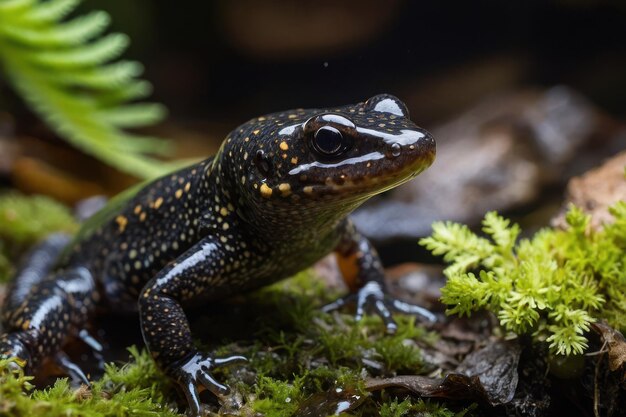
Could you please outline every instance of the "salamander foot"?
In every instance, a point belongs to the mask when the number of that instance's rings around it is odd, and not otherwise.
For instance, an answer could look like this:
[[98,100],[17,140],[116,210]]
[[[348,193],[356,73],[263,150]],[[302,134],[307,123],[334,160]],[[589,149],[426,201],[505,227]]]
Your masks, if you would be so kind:
[[198,352],[187,359],[180,361],[169,366],[167,371],[176,381],[182,389],[189,404],[189,417],[199,417],[201,412],[201,405],[197,388],[199,384],[218,397],[230,393],[229,388],[215,380],[209,371],[215,367],[237,363],[247,362],[246,358],[242,356],[233,356],[222,358],[213,358],[207,354]]
[[339,309],[347,305],[356,304],[355,320],[360,321],[364,314],[370,311],[380,316],[385,324],[387,333],[392,334],[397,331],[397,325],[393,318],[392,311],[419,316],[424,320],[431,322],[436,322],[436,316],[432,313],[422,307],[401,301],[385,293],[383,286],[377,282],[371,281],[366,284],[355,293],[352,293],[338,299],[322,307],[322,311],[329,312]]

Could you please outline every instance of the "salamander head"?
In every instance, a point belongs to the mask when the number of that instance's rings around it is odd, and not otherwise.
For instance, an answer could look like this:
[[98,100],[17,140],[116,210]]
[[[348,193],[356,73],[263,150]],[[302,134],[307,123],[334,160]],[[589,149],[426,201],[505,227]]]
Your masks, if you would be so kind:
[[224,144],[220,156],[224,170],[228,171],[228,176],[236,179],[237,186],[245,204],[257,207],[289,207],[291,212],[297,211],[298,206],[308,210],[317,205],[337,208],[348,207],[348,212],[371,196],[410,180],[433,163],[435,155],[435,143],[433,137],[410,120],[407,108],[399,99],[390,95],[377,95],[362,103],[331,109],[307,109],[276,113],[254,119],[234,131]]

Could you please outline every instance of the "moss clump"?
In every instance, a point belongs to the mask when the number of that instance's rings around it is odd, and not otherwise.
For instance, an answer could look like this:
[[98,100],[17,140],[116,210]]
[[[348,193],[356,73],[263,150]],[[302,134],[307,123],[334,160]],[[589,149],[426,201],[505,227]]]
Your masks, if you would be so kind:
[[42,390],[35,390],[29,381],[33,378],[24,375],[21,369],[10,370],[11,360],[0,360],[0,415],[56,417],[64,416],[98,417],[121,416],[155,416],[170,417],[179,416],[172,405],[164,401],[163,389],[168,382],[156,383],[160,378],[155,372],[154,365],[150,365],[151,360],[147,354],[139,354],[136,350],[132,352],[135,359],[135,363],[120,368],[112,365],[108,365],[103,379],[93,383],[90,388],[83,386],[78,389],[71,389],[67,379],[58,379],[52,387]]
[[26,196],[12,192],[0,195],[0,282],[6,282],[11,275],[13,264],[10,260],[14,260],[31,245],[51,233],[60,231],[71,233],[77,230],[78,226],[67,207],[49,198],[42,196]]
[[590,217],[575,207],[571,207],[566,218],[568,226],[566,230],[544,229],[531,238],[517,241],[520,230],[518,226],[492,212],[487,214],[483,222],[483,230],[489,238],[481,237],[471,232],[467,226],[450,222],[433,223],[433,235],[419,241],[436,255],[442,255],[450,265],[444,271],[449,280],[442,290],[442,301],[451,306],[448,313],[464,315],[483,308],[495,312],[505,330],[519,334],[531,333],[536,341],[547,341],[553,354],[582,354],[587,347],[586,331],[594,320],[604,319],[623,332],[626,327],[626,203],[620,202],[610,209],[616,221],[597,231],[589,227]]
[[420,399],[414,402],[412,399],[408,398],[402,401],[395,399],[382,405],[380,411],[380,417],[407,417],[417,415],[415,416],[430,417],[465,417],[475,406],[470,407],[457,412],[452,411],[433,401]]

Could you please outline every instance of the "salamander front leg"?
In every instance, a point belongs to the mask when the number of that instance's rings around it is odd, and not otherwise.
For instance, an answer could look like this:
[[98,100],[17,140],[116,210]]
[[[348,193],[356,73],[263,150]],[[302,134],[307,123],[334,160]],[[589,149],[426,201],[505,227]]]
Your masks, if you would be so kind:
[[392,316],[392,311],[416,315],[427,321],[432,322],[436,321],[435,315],[422,307],[404,302],[388,295],[384,279],[384,271],[379,257],[375,249],[367,239],[357,231],[351,221],[346,221],[342,238],[335,250],[339,266],[345,281],[350,290],[349,294],[323,307],[323,311],[328,312],[341,308],[346,305],[352,304],[356,305],[355,319],[360,320],[367,311],[374,312],[382,318],[388,333],[394,333],[398,328]]
[[186,300],[225,283],[221,278],[222,272],[219,267],[219,260],[223,253],[215,243],[203,241],[194,246],[174,262],[169,265],[145,286],[139,300],[141,326],[144,340],[153,358],[164,371],[179,384],[187,399],[190,408],[189,415],[200,416],[201,408],[198,392],[198,386],[203,386],[217,396],[229,393],[228,388],[214,379],[210,371],[215,367],[247,360],[241,356],[234,356],[223,358],[215,358],[206,353],[200,352],[194,347],[188,321],[181,306]]
[[73,362],[65,352],[61,351],[55,355],[55,361],[57,364],[69,377],[72,385],[77,387],[81,385],[81,384],[90,385],[89,381],[86,375],[78,365]]

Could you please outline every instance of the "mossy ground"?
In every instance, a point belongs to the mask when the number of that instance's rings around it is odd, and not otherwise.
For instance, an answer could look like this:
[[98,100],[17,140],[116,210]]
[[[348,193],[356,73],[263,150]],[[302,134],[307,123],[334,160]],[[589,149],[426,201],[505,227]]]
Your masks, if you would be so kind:
[[[356,408],[340,415],[349,416],[397,416],[420,415],[445,416],[465,415],[467,409],[461,406],[451,410],[434,401],[420,401],[384,393],[370,394],[364,388],[364,379],[370,375],[419,374],[430,369],[422,360],[418,343],[432,343],[436,336],[420,327],[412,317],[398,316],[399,331],[394,335],[385,335],[381,319],[370,317],[357,324],[349,314],[326,315],[319,311],[319,304],[331,298],[322,282],[307,272],[246,297],[246,308],[238,308],[238,300],[229,306],[236,311],[228,326],[240,320],[249,322],[241,326],[244,333],[239,340],[226,340],[206,347],[217,355],[242,354],[250,359],[249,363],[215,370],[214,376],[232,387],[233,395],[220,410],[246,416],[261,414],[269,417],[288,416],[313,410],[319,415],[333,415],[341,401]],[[180,400],[172,383],[159,372],[145,350],[132,347],[130,362],[120,366],[111,364],[107,366],[103,377],[93,383],[91,388],[71,389],[66,379],[60,379],[50,388],[35,390],[23,374],[3,375],[0,384],[0,414],[54,416],[79,415],[83,416],[174,415],[179,411]],[[207,396],[211,411],[219,413],[220,407],[213,397]],[[206,318],[199,317],[193,327],[201,325]],[[7,361],[0,362],[0,368],[6,368]]]

